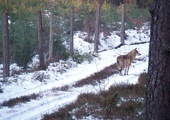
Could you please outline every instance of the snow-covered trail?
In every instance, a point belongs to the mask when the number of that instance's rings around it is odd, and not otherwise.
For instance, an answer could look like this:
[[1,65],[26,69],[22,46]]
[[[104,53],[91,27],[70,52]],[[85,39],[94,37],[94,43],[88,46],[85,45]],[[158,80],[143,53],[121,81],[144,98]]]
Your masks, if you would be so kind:
[[[5,120],[37,120],[41,119],[42,115],[53,112],[53,111],[58,109],[59,108],[76,100],[77,96],[81,94],[82,93],[93,92],[97,92],[101,90],[102,89],[108,89],[111,85],[115,84],[128,83],[134,84],[137,82],[139,74],[143,72],[147,69],[147,62],[136,61],[138,62],[134,63],[133,63],[130,69],[130,75],[126,76],[121,76],[117,74],[111,76],[104,80],[100,85],[94,86],[90,85],[86,85],[82,87],[74,88],[73,87],[71,88],[67,91],[60,91],[52,92],[52,90],[44,91],[42,93],[43,97],[37,100],[33,100],[27,103],[17,105],[12,108],[3,107],[0,109],[0,113],[2,112],[6,114],[0,115],[0,119]],[[76,77],[72,74],[68,75],[68,72],[67,74],[69,77],[69,79],[73,79]],[[143,69],[141,69],[137,70],[139,67],[140,69],[142,65]],[[82,69],[85,70],[85,69],[86,68]],[[92,68],[87,69],[88,70]]]
[[[63,92],[59,91],[57,93],[53,93],[52,90],[54,88],[61,87],[67,85],[71,85],[80,80],[87,77],[96,72],[101,70],[102,69],[106,66],[108,66],[113,63],[113,58],[111,57],[108,59],[104,59],[102,62],[106,64],[100,64],[101,61],[95,60],[95,64],[80,65],[77,67],[67,71],[57,78],[59,80],[54,80],[47,83],[49,84],[45,84],[39,83],[38,85],[36,84],[27,88],[26,87],[27,81],[24,81],[21,86],[19,84],[17,89],[21,89],[19,90],[14,90],[8,91],[8,85],[4,91],[3,96],[1,93],[0,96],[0,101],[3,102],[3,101],[22,96],[29,95],[34,93],[38,94],[42,94],[43,97],[37,100],[33,100],[29,102],[25,103],[22,103],[11,108],[6,107],[2,107],[0,110],[0,119],[4,120],[8,119],[11,120],[28,119],[36,118],[37,115],[39,119],[40,118],[42,114],[48,113],[48,112],[63,106],[64,104],[68,104],[76,99],[79,94],[85,91],[86,92],[87,87],[85,87],[83,91],[82,89],[84,88],[78,88],[76,89]],[[6,91],[9,94],[5,94]],[[91,92],[91,91],[92,90],[88,91]]]
[[[42,95],[41,97],[35,100],[31,100],[30,102],[25,103],[21,103],[10,108],[8,107],[0,107],[0,120],[40,120],[43,115],[55,111],[59,108],[63,107],[63,106],[75,101],[78,95],[82,93],[94,92],[98,92],[102,89],[106,90],[112,85],[125,83],[126,84],[133,84],[137,83],[139,75],[143,72],[147,72],[148,62],[148,49],[149,43],[145,43],[147,44],[135,45],[132,46],[128,45],[123,46],[117,49],[104,51],[99,53],[99,57],[95,58],[90,64],[84,63],[77,66],[69,69],[65,72],[61,74],[57,73],[54,71],[47,70],[42,72],[50,75],[50,79],[46,79],[46,84],[39,81],[35,81],[32,77],[35,73],[31,73],[19,76],[17,82],[9,85],[5,85],[3,92],[0,96],[0,103],[4,102],[3,101],[22,96],[33,94],[33,93]],[[73,87],[72,85],[81,80],[102,70],[106,67],[112,65],[116,60],[117,55],[135,48],[139,48],[138,49],[142,55],[138,58],[142,58],[135,61],[131,66],[129,71],[129,75],[125,76],[121,76],[117,74],[114,74],[107,78],[102,80],[102,82],[95,86],[91,85],[85,85],[81,87]],[[53,89],[61,87],[67,85],[70,87],[67,91],[54,91]]]
[[[109,58],[101,60],[97,60],[97,59],[92,62],[96,62],[92,64],[88,64],[84,65],[82,64],[78,65],[78,67],[70,69],[66,73],[62,73],[62,75],[57,76],[55,72],[54,74],[53,72],[54,76],[49,82],[48,80],[48,84],[44,84],[41,82],[34,83],[36,84],[31,86],[30,86],[28,81],[24,81],[20,83],[18,83],[22,85],[18,85],[15,90],[9,90],[10,88],[11,87],[10,85],[8,90],[8,86],[7,85],[3,93],[7,92],[9,94],[5,94],[1,95],[0,93],[0,102],[2,102],[5,100],[6,100],[22,96],[27,95],[34,93],[37,93],[46,91],[50,90],[55,87],[62,87],[62,86],[74,84],[76,82],[84,78],[88,77],[87,75],[91,76],[90,75],[105,68],[105,66],[108,66],[114,63],[112,62],[116,62],[115,61],[113,57],[114,55]],[[29,77],[27,79],[31,76],[33,76],[31,72],[30,74],[29,74],[24,77]],[[46,71],[47,73],[49,72],[47,71]],[[36,81],[31,81],[34,82]],[[51,74],[50,72],[49,74]],[[26,78],[22,78],[24,79]],[[16,84],[18,84],[17,82]]]

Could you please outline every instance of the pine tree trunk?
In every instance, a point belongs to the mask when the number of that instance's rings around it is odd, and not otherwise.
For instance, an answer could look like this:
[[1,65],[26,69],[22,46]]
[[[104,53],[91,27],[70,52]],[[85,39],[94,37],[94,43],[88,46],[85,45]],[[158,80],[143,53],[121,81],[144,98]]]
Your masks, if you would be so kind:
[[70,55],[73,55],[74,53],[74,46],[73,48],[74,44],[73,38],[74,32],[74,6],[71,7],[70,21]]
[[43,47],[42,34],[42,15],[41,11],[37,11],[38,17],[38,22],[37,20],[38,24],[38,45],[39,59],[40,62],[39,69],[45,69],[44,58]]
[[53,56],[53,14],[51,12],[50,17],[50,30],[49,43],[49,62],[52,60]]
[[170,1],[168,0],[155,0],[155,1],[151,6],[150,10],[151,16],[151,36],[150,41],[149,58],[148,79],[147,83],[146,102],[146,120],[170,120],[170,23],[169,25],[170,17]]
[[97,53],[98,52],[99,38],[99,31],[100,17],[100,2],[98,2],[97,7],[96,16],[95,29],[95,34],[94,47],[94,52]]
[[121,44],[124,44],[125,36],[125,18],[126,14],[125,13],[126,6],[125,3],[126,5],[126,0],[124,0],[122,4],[122,10],[121,23]]
[[5,10],[2,17],[2,30],[3,34],[2,32],[3,36],[3,76],[4,80],[5,78],[10,76],[9,71],[10,62],[10,58],[9,51],[10,53],[10,49],[9,45],[10,47],[9,43],[10,45],[9,41],[9,37],[8,22],[8,14]]

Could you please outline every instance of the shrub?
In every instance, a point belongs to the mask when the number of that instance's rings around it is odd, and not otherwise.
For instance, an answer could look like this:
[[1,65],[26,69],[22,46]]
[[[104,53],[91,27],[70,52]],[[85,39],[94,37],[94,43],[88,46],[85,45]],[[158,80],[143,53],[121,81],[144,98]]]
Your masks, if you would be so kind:
[[14,23],[16,24],[11,24],[11,30],[10,28],[12,43],[11,51],[12,53],[12,57],[14,61],[15,62],[16,62],[18,66],[23,67],[23,69],[26,69],[29,62],[31,62],[32,58],[35,53],[35,33],[34,29],[35,30],[34,26],[32,26],[25,21],[21,21],[19,20]]
[[70,118],[70,114],[72,116],[71,118],[80,119],[88,118],[90,116],[97,119],[143,119],[144,109],[145,86],[141,84],[134,84],[136,85],[130,84],[122,84],[118,85],[112,86],[106,91],[101,91],[98,93],[84,93],[78,96],[77,100],[73,103],[68,105],[63,108],[59,109],[58,111],[53,114],[57,115],[57,119],[63,119],[62,114],[61,114],[64,110],[68,115],[69,113],[69,118],[64,118],[66,119],[70,119]]
[[36,99],[41,96],[38,95],[40,94],[30,94],[32,95],[18,97],[16,98],[11,99],[7,101],[4,101],[0,106],[5,106],[12,107],[20,103],[23,103],[28,102],[32,99]]
[[143,85],[147,85],[146,84],[148,77],[148,73],[144,73],[140,74],[140,75],[138,79],[138,82]]
[[122,119],[130,119],[128,120],[133,119],[143,119],[144,107],[144,103],[139,101],[129,100],[125,102],[122,102],[120,106],[115,110],[117,110],[117,114],[119,117],[120,115]]
[[70,87],[71,86],[66,85],[61,87],[56,87],[52,88],[52,92],[63,91],[68,91]]
[[17,45],[15,48],[15,54],[14,58],[18,66],[23,67],[24,71],[26,69],[29,62],[31,62],[32,58],[34,55],[34,53],[33,53],[30,41],[26,41],[21,45]]
[[50,115],[45,115],[42,120],[55,119],[82,119],[86,119],[90,116],[95,119],[143,119],[144,109],[145,86],[141,85],[142,84],[131,85],[121,84],[123,85],[118,85],[110,87],[110,89],[106,91],[101,91],[98,93],[86,93],[80,94],[75,102],[65,106],[66,107],[62,108],[55,112]]
[[34,73],[33,78],[35,80],[37,80],[41,82],[45,82],[45,79],[49,79],[50,78],[49,74],[45,74],[47,73],[40,71],[39,73],[38,71]]
[[89,63],[93,60],[93,56],[87,53],[82,54],[84,55],[79,54],[75,54],[73,55],[73,59],[76,63],[80,64],[85,61],[88,61]]
[[1,86],[0,87],[0,93],[3,93],[3,90]]
[[67,49],[66,48],[66,47],[63,43],[64,39],[63,41],[64,37],[63,39],[61,35],[55,35],[54,38],[55,39],[54,42],[53,48],[54,46],[53,51],[53,55],[57,57],[57,62],[59,59],[66,60],[68,59],[70,55]]
[[73,120],[70,113],[69,114],[69,110],[62,108],[57,112],[55,112],[49,115],[47,114],[43,116],[42,120]]

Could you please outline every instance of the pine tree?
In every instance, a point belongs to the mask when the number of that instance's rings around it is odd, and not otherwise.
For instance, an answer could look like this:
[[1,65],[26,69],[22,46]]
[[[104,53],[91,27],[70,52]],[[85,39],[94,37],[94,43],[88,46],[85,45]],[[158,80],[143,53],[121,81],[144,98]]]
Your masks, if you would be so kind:
[[10,47],[9,36],[9,32],[8,27],[9,29],[8,25],[9,27],[8,22],[8,12],[5,10],[3,14],[2,21],[2,25],[3,39],[3,76],[4,80],[5,78],[10,76],[9,72],[10,60],[10,54],[9,56],[10,52],[10,48],[9,45]]
[[144,120],[170,120],[170,70],[170,26],[169,22],[170,18],[170,1],[168,0],[155,0],[150,9],[151,17],[151,36],[150,40],[149,57],[148,77],[146,95],[146,119]]
[[70,55],[72,56],[74,53],[74,42],[73,38],[74,32],[74,6],[71,7],[70,20]]
[[122,12],[121,16],[122,14],[121,21],[121,44],[124,44],[125,36],[125,25],[126,11],[126,0],[123,0],[122,5]]
[[100,18],[100,0],[98,0],[96,13],[96,17],[95,28],[95,34],[94,47],[94,52],[98,53],[96,52],[98,52],[99,38],[99,32]]
[[42,70],[45,69],[44,56],[43,44],[42,37],[42,15],[41,11],[37,11],[37,17],[38,31],[38,46],[39,60],[40,63],[39,68],[40,69]]

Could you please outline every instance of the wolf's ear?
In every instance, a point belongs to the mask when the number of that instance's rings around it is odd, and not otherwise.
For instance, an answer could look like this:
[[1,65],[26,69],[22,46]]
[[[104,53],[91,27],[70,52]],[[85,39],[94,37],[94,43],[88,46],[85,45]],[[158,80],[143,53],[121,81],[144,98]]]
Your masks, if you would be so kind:
[[137,50],[137,48],[134,49]]

